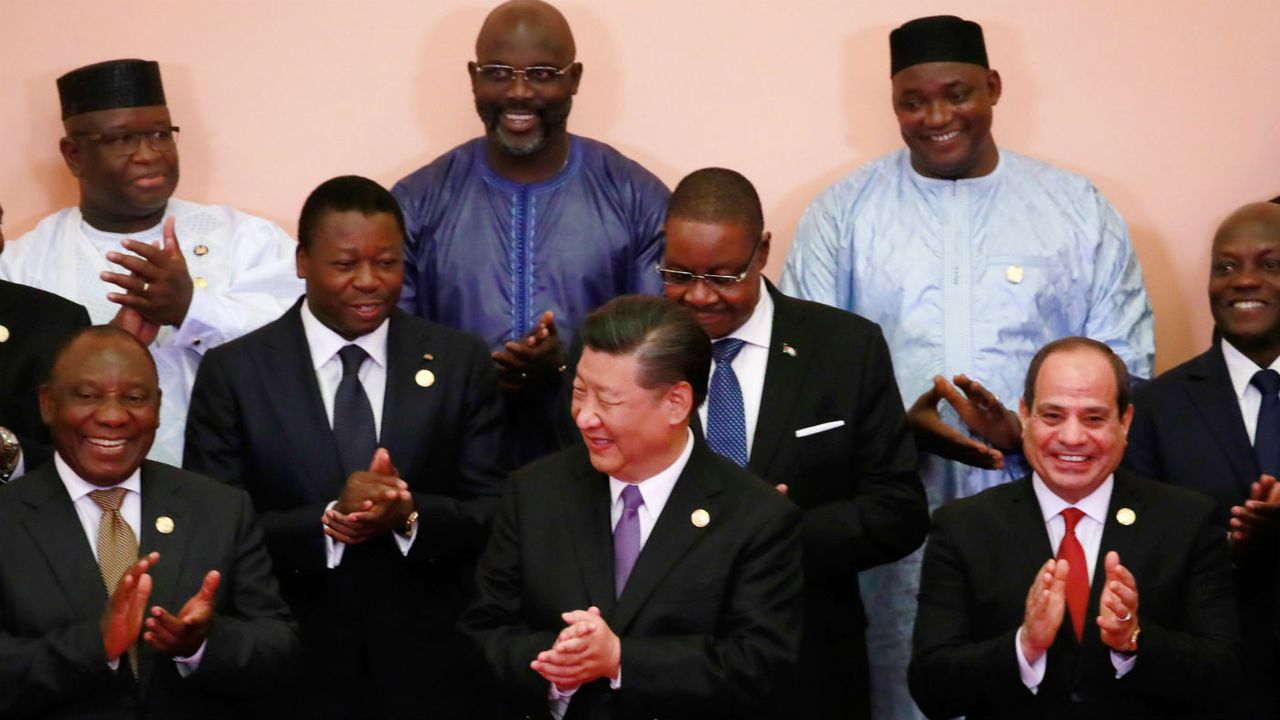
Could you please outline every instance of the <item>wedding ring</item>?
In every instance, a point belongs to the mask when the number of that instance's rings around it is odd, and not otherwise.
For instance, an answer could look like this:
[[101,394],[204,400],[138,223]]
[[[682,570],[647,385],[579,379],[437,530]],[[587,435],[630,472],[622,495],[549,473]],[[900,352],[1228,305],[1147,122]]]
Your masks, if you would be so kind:
[[1119,622],[1126,623],[1132,620],[1132,612],[1126,612],[1125,616],[1118,618]]
[[145,294],[149,289],[149,282],[145,280],[142,289],[142,293]]

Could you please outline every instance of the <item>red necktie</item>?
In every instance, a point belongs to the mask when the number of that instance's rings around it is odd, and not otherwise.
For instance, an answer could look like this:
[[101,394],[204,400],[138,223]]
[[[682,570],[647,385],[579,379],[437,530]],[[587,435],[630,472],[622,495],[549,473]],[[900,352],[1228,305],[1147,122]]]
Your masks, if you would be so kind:
[[1088,569],[1083,549],[1075,533],[1075,527],[1084,514],[1080,509],[1073,507],[1068,507],[1061,512],[1065,522],[1065,533],[1058,549],[1057,560],[1066,560],[1070,566],[1065,588],[1067,606],[1072,619],[1078,641],[1082,641],[1086,610],[1089,596]]

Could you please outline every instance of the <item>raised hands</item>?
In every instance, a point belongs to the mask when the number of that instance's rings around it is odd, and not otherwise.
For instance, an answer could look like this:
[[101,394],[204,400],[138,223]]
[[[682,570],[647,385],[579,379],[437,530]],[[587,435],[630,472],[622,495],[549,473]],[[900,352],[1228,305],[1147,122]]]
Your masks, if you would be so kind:
[[[997,397],[979,383],[962,374],[954,376],[954,386],[940,375],[933,378],[933,387],[921,395],[906,414],[921,449],[943,457],[986,469],[1001,469],[1005,463],[1002,450],[1018,449],[1021,439],[1021,423],[1016,414],[1004,407]],[[943,399],[950,403],[966,426],[988,441],[989,445],[971,437],[942,421],[937,407]]]
[[160,654],[170,657],[189,657],[194,655],[207,638],[214,614],[214,598],[221,579],[219,571],[214,570],[207,573],[199,590],[183,606],[176,616],[158,606],[153,606],[145,623],[144,641]]
[[1242,550],[1246,549],[1257,536],[1275,532],[1277,521],[1280,516],[1280,485],[1274,477],[1263,473],[1258,480],[1252,484],[1249,498],[1241,505],[1231,507],[1230,538],[1233,552],[1239,562]]
[[1047,651],[1054,641],[1065,615],[1066,601],[1065,588],[1069,570],[1068,561],[1050,559],[1041,568],[1027,595],[1020,640],[1023,655],[1028,663],[1034,663]]
[[403,526],[408,516],[414,509],[414,503],[407,484],[401,479],[386,450],[380,447],[375,452],[368,471],[356,472],[349,476],[336,504],[325,512],[322,520],[325,534],[344,544],[354,545]]
[[560,343],[552,311],[546,311],[541,316],[536,326],[520,340],[507,342],[503,350],[492,353],[500,383],[506,391],[521,391],[531,386],[545,382],[559,373],[559,368],[565,361],[562,347]]
[[1135,644],[1136,630],[1139,626],[1138,619],[1138,593],[1134,577],[1121,563],[1117,552],[1109,551],[1104,558],[1106,581],[1100,600],[1100,613],[1096,620],[1104,644],[1117,652],[1131,652],[1136,650]]
[[112,661],[116,660],[136,642],[143,623],[143,616],[152,588],[152,578],[147,572],[160,558],[159,553],[153,552],[138,561],[122,575],[108,601],[100,620],[100,624],[107,660]]
[[125,240],[123,246],[140,257],[114,252],[107,253],[108,260],[124,268],[129,273],[103,272],[100,276],[102,280],[116,285],[126,291],[109,293],[108,299],[125,307],[135,310],[145,319],[157,325],[180,326],[188,311],[193,295],[193,284],[184,258],[177,241],[174,227],[175,219],[171,217],[166,221],[163,231],[163,243],[158,247],[135,240]]
[[576,610],[561,614],[566,625],[557,638],[552,648],[542,652],[530,664],[531,668],[562,691],[568,691],[600,678],[613,678],[618,676],[621,660],[621,642],[602,617],[598,608],[593,606],[585,610]]

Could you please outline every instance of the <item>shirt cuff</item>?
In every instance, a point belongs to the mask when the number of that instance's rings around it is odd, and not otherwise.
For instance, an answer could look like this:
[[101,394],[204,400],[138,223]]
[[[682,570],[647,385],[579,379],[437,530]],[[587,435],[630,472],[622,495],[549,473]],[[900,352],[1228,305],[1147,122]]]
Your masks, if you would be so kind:
[[416,534],[417,525],[415,524],[413,530],[407,535],[397,532],[391,533],[394,538],[399,549],[402,554],[407,557],[413,545]]
[[577,688],[566,691],[561,690],[553,683],[551,683],[548,692],[548,705],[550,714],[554,720],[563,720],[568,708],[570,700],[576,691]]
[[186,678],[198,669],[201,661],[208,641],[206,639],[191,656],[187,657],[174,656],[173,659],[177,671],[181,678]]
[[1137,657],[1136,654],[1123,654],[1111,649],[1110,654],[1111,662],[1116,673],[1114,678],[1121,679],[1132,670],[1136,662]]
[[610,686],[612,690],[617,690],[621,688],[621,680],[622,676],[621,667],[620,665],[616,676],[610,679]]
[[182,324],[174,328],[170,338],[170,342],[203,355],[206,350],[221,344],[225,339],[219,324],[216,305],[205,289],[193,288],[192,298]]
[[[340,564],[344,555],[345,545],[337,541],[326,533],[324,536],[326,556],[326,565],[327,569],[336,569]],[[326,505],[325,512],[331,509],[336,505],[336,501],[331,501]]]
[[1029,663],[1023,653],[1020,642],[1022,631],[1020,627],[1015,636],[1015,650],[1018,662],[1021,681],[1032,694],[1036,694],[1039,686],[1043,680],[1047,665],[1047,651],[1040,656],[1034,663]]

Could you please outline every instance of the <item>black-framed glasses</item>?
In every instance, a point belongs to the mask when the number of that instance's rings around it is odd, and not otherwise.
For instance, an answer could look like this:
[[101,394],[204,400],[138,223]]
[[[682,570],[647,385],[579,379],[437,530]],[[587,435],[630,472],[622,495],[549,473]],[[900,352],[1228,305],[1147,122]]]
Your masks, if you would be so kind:
[[495,64],[480,65],[475,63],[471,65],[473,73],[485,81],[494,84],[507,84],[515,81],[516,77],[522,77],[526,83],[537,85],[548,85],[557,81],[565,75],[568,70],[572,68],[575,63],[571,62],[563,68],[557,68],[550,66],[536,66],[528,67],[522,70],[507,65]]
[[69,134],[71,138],[87,140],[96,144],[108,153],[117,157],[130,156],[137,152],[144,140],[153,151],[160,152],[170,152],[176,149],[177,135],[180,129],[177,125],[141,131],[113,132],[103,133],[79,133]]
[[700,279],[713,287],[727,288],[742,282],[748,275],[764,239],[763,233],[757,241],[749,258],[741,272],[733,275],[713,274],[699,274],[686,271],[664,268],[659,264],[655,265],[655,270],[660,276],[664,285],[677,286],[689,286]]

